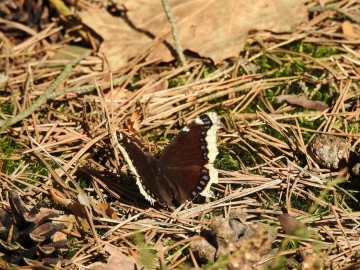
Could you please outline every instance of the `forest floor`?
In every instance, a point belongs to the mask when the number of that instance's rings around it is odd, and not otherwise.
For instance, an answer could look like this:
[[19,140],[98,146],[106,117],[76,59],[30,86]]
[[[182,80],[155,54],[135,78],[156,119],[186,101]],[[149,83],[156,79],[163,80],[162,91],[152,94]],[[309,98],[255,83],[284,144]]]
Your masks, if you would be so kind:
[[[64,269],[114,269],[121,265],[125,269],[289,269],[360,269],[360,207],[359,200],[360,176],[360,2],[346,1],[307,1],[298,23],[291,32],[277,33],[274,29],[245,30],[243,48],[233,56],[234,51],[217,53],[212,47],[208,58],[201,58],[203,43],[193,44],[183,43],[186,49],[192,46],[198,51],[186,54],[186,64],[166,57],[166,39],[160,35],[149,42],[145,40],[147,47],[133,47],[120,39],[113,27],[118,24],[107,17],[122,18],[125,11],[115,3],[106,7],[99,1],[79,1],[78,6],[72,1],[48,1],[39,7],[35,1],[31,8],[43,13],[38,18],[19,2],[13,1],[0,5],[0,147],[0,208],[1,269],[13,269],[11,265]],[[219,173],[219,182],[212,185],[213,198],[199,197],[174,209],[152,205],[142,196],[126,161],[117,148],[111,135],[114,130],[124,131],[142,146],[144,152],[156,155],[192,120],[205,112],[216,112],[223,126],[218,132],[217,145],[219,152],[214,164]],[[152,23],[146,31],[157,31],[158,24]],[[90,17],[90,8],[98,8]],[[118,31],[127,38],[131,34]],[[128,7],[130,21],[132,9]]]

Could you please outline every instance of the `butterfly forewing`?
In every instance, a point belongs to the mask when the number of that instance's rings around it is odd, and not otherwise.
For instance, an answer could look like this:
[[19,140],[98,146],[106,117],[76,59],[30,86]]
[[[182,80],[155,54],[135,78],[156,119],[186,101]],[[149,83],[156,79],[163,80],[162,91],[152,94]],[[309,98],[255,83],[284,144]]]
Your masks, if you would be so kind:
[[153,157],[147,155],[135,144],[131,138],[122,133],[116,133],[117,137],[118,147],[125,160],[129,166],[130,170],[135,177],[138,186],[142,195],[152,204],[156,201],[172,204],[173,198],[172,190],[162,178],[158,176],[159,172],[158,161]]
[[[203,126],[192,124],[188,126],[189,130],[186,129],[179,132],[179,133],[170,143],[164,150],[160,156],[159,160],[163,166],[170,167],[174,167],[191,166],[195,164],[201,166],[207,163],[206,142],[201,134],[203,131]],[[201,145],[204,149],[204,151],[201,151]]]

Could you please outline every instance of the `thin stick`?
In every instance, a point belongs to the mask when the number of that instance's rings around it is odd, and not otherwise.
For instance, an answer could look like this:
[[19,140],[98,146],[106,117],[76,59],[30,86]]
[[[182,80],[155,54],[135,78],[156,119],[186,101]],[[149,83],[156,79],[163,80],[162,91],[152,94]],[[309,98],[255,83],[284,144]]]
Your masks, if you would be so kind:
[[14,117],[7,119],[0,130],[0,134],[1,133],[8,127],[22,120],[32,114],[35,110],[39,108],[46,103],[59,85],[65,80],[68,75],[73,69],[73,68],[82,58],[86,56],[89,52],[86,52],[81,56],[66,64],[63,70],[58,76],[56,79],[44,93],[32,104],[25,110]]
[[308,11],[313,12],[318,11],[320,12],[328,10],[334,11],[341,14],[354,22],[358,24],[360,24],[360,19],[357,18],[349,13],[342,10],[341,9],[334,6],[313,6],[315,7],[310,7],[309,6]]
[[[5,129],[21,121],[39,108],[43,105],[49,100],[57,97],[64,94],[69,93],[83,94],[88,93],[96,89],[96,85],[86,85],[78,87],[73,87],[65,88],[59,91],[54,91],[56,88],[65,78],[72,70],[72,67],[76,64],[74,60],[73,62],[67,64],[62,72],[51,86],[29,107],[24,111],[13,117],[6,120],[0,129],[0,133],[4,133]],[[117,85],[124,81],[124,76],[115,79],[112,83],[113,85]],[[110,86],[112,82],[104,82],[97,85],[99,87],[106,86]],[[76,62],[80,60],[78,58]],[[1,120],[0,123],[1,126]]]
[[175,22],[174,17],[172,13],[169,5],[168,0],[161,0],[163,7],[171,27],[176,51],[178,56],[178,59],[183,67],[187,65],[185,57],[183,53],[183,49],[180,40],[176,23]]
[[49,99],[53,99],[61,95],[69,93],[83,94],[91,92],[97,88],[98,87],[105,87],[112,86],[110,85],[116,86],[121,83],[126,79],[126,76],[122,76],[118,78],[117,78],[112,81],[99,83],[95,84],[79,86],[73,87],[65,88],[59,91],[55,92],[49,95]]

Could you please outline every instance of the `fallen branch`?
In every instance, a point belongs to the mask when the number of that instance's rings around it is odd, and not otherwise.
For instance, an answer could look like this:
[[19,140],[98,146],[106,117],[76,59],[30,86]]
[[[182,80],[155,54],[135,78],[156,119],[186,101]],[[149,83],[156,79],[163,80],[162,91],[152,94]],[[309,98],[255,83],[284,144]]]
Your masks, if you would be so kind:
[[180,40],[176,23],[173,15],[168,2],[167,0],[161,0],[162,5],[167,17],[170,24],[172,30],[172,34],[174,41],[176,51],[178,55],[178,59],[180,62],[182,66],[186,66],[186,60],[184,55],[182,46]]
[[313,6],[315,7],[310,7],[309,6],[308,11],[313,12],[317,11],[322,12],[328,10],[334,11],[340,14],[341,14],[354,22],[358,24],[360,24],[360,19],[359,19],[352,15],[347,12],[344,11],[339,8],[338,8],[334,6]]
[[[85,57],[87,53],[78,58],[68,63],[63,70],[56,79],[46,91],[30,106],[25,110],[17,115],[6,120],[2,124],[0,120],[1,129],[0,127],[0,133],[2,133],[9,127],[21,121],[30,115],[38,109],[48,101],[48,100],[53,99],[59,96],[67,93],[71,93],[82,94],[90,92],[96,89],[96,85],[88,85],[77,87],[73,87],[65,88],[59,91],[55,91],[57,87],[61,84],[70,73],[78,62]],[[116,85],[120,83],[124,80],[124,77],[120,77],[111,82],[98,83],[97,87],[105,86]]]

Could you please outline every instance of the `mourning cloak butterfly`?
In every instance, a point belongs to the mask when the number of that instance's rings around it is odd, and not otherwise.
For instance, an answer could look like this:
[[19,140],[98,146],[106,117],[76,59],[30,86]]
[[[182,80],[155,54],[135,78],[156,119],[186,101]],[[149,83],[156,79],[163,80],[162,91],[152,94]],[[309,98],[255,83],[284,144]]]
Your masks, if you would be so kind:
[[132,139],[122,133],[116,132],[114,134],[119,149],[125,160],[128,164],[130,171],[135,175],[137,184],[142,195],[153,205],[156,201],[163,205],[177,206],[183,203],[187,200],[192,200],[199,194],[208,197],[212,196],[210,189],[211,184],[218,182],[218,171],[213,167],[213,163],[218,153],[216,142],[217,138],[217,131],[222,125],[215,113],[209,112],[198,117],[186,127],[182,129],[179,133],[167,146],[158,158],[146,154],[134,143]]

